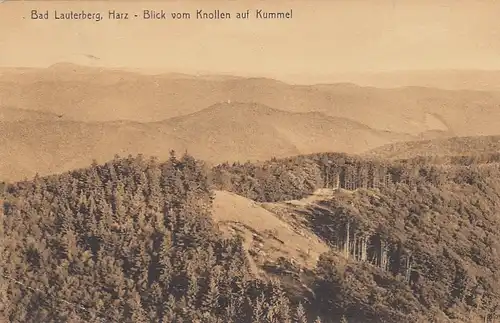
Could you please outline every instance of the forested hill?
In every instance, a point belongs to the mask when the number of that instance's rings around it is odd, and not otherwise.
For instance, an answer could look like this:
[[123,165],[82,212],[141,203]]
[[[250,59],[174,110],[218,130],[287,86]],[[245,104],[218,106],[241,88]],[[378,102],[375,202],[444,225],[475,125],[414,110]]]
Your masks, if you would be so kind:
[[425,156],[428,158],[434,158],[439,157],[443,158],[455,156],[466,156],[473,159],[478,155],[497,154],[500,150],[500,136],[496,135],[490,136],[482,136],[456,137],[415,141],[408,141],[384,145],[363,153],[367,156],[375,156],[393,159],[405,159]]
[[93,165],[87,169],[10,185],[6,191],[2,229],[4,234],[2,260],[2,310],[12,322],[135,322],[249,322],[265,315],[273,322],[285,322],[293,312],[283,291],[278,283],[257,281],[250,276],[239,239],[226,240],[221,239],[211,221],[210,214],[211,192],[202,167],[191,157],[185,156],[179,160],[174,157],[165,163],[139,158],[117,159],[104,165]]
[[384,322],[397,321],[395,317],[404,313],[425,313],[427,322],[498,322],[500,311],[500,258],[498,254],[500,235],[500,165],[494,156],[460,156],[443,159],[418,158],[391,162],[345,155],[328,153],[264,162],[259,165],[249,164],[220,165],[214,169],[216,186],[256,200],[266,202],[301,198],[320,187],[340,188],[338,195],[307,205],[296,213],[307,214],[308,227],[329,244],[334,252],[320,259],[316,275],[323,283],[316,292],[328,296],[319,301],[321,309],[331,315],[340,312],[364,312],[363,322],[371,314],[379,318],[385,315]]
[[[210,168],[188,155],[179,158],[173,153],[167,162],[141,157],[116,158],[107,163],[56,175],[5,185],[1,222],[0,313],[12,322],[280,322],[477,322],[497,322],[499,310],[500,224],[497,215],[500,209],[500,171],[497,163],[447,166],[437,164],[390,162],[364,159],[343,154],[317,154],[257,163],[225,164]],[[212,218],[213,189],[230,191],[269,206],[289,208],[282,220],[287,221],[301,214],[307,216],[303,224],[332,249],[320,257],[314,270],[299,269],[296,281],[270,274],[262,278],[256,277],[241,237],[224,238]],[[292,208],[287,200],[305,198],[322,187],[339,188],[333,196]]]

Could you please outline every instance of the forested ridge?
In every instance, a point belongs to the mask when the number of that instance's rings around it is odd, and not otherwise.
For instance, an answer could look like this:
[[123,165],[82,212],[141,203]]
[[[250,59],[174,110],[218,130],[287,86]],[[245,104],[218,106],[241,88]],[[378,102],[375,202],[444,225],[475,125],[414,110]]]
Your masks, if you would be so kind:
[[[2,197],[1,245],[0,312],[11,322],[354,322],[494,322],[500,320],[499,249],[500,169],[495,160],[451,163],[434,160],[388,161],[332,153],[306,155],[257,163],[226,163],[211,168],[187,154],[177,157],[173,151],[170,159],[164,162],[141,156],[118,157],[107,163],[56,175],[4,185]],[[321,256],[315,270],[300,273],[311,292],[301,295],[293,292],[278,279],[258,279],[252,272],[240,237],[223,238],[211,217],[213,189],[227,190],[259,202],[277,202],[302,198],[325,186],[337,190],[336,196],[307,206],[309,228],[332,248]]]

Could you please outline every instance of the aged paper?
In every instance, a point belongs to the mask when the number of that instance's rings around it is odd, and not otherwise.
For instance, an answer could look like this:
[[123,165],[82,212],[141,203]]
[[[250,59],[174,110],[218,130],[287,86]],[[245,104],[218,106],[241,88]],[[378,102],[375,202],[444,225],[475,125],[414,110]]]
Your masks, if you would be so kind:
[[0,320],[0,322],[250,322],[268,323],[313,322],[498,322],[500,310],[499,260],[500,168],[500,1],[459,0],[320,0],[50,1],[0,0],[0,318]]

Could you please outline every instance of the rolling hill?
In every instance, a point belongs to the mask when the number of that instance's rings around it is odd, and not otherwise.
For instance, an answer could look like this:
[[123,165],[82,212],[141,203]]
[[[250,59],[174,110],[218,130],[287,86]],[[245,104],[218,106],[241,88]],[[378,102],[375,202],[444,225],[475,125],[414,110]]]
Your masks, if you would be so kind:
[[[94,159],[103,162],[116,153],[123,155],[140,153],[166,158],[170,149],[192,152],[196,157],[212,162],[258,160],[327,151],[340,151],[350,153],[362,153],[380,146],[405,141],[430,140],[461,136],[498,135],[500,92],[459,90],[455,91],[420,87],[410,87],[387,89],[363,87],[348,83],[305,85],[294,85],[267,78],[250,78],[210,75],[195,76],[180,74],[147,75],[129,71],[116,70],[62,63],[43,69],[2,69],[0,73],[0,143],[9,149],[0,152],[0,173],[3,179],[18,179],[32,176],[36,173],[47,174],[84,166]],[[411,145],[421,147],[419,153],[434,153],[424,142],[383,148],[400,150],[399,156]],[[455,153],[454,149],[444,149],[441,153]],[[111,153],[109,147],[115,148]]]
[[0,172],[2,179],[21,179],[34,176],[35,173],[44,174],[55,173],[81,167],[95,159],[100,162],[110,159],[115,154],[125,155],[135,154],[153,155],[167,159],[170,149],[193,152],[195,156],[213,163],[218,163],[226,161],[257,160],[324,151],[342,151],[357,153],[391,142],[416,138],[408,135],[375,130],[351,120],[326,116],[320,113],[292,113],[276,110],[260,104],[250,103],[223,103],[216,104],[196,113],[159,122],[143,123],[129,121],[83,122],[64,120],[65,116],[52,120],[52,114],[31,111],[32,115],[48,115],[49,119],[22,118],[24,111],[17,111],[17,121],[0,121],[0,144],[8,149],[0,151]]
[[103,121],[124,120],[144,122],[159,121],[200,111],[214,104],[229,100],[237,102],[254,102],[287,112],[320,112],[329,116],[345,118],[361,123],[373,129],[408,133],[414,135],[435,131],[445,131],[451,135],[464,136],[498,134],[496,120],[500,120],[500,93],[495,91],[445,90],[413,86],[400,88],[384,89],[341,83],[335,84],[295,85],[265,78],[220,77],[207,75],[197,77],[175,74],[146,75],[127,71],[114,70],[60,63],[46,69],[10,70],[0,74],[0,105],[55,113],[76,121]]
[[488,154],[495,154],[500,152],[500,136],[474,136],[472,137],[456,137],[441,139],[413,141],[409,141],[385,145],[366,152],[365,156],[375,156],[383,158],[398,159],[403,159],[419,157],[434,156],[476,156]]
[[500,87],[499,83],[500,77],[500,70],[494,70],[455,69],[441,69],[439,70],[407,70],[387,72],[369,73],[353,73],[341,75],[336,75],[335,78],[343,80],[349,80],[359,85],[390,88],[401,86],[413,86],[417,85],[432,88],[438,88],[450,90],[467,90],[490,91],[500,91]]
[[[360,153],[371,147],[379,146],[384,142],[391,142],[414,139],[415,137],[405,134],[374,130],[362,124],[348,119],[337,117],[331,117],[318,112],[302,113],[293,113],[282,111],[257,103],[248,103],[237,102],[216,104],[204,110],[185,116],[170,119],[160,123],[170,126],[179,137],[191,139],[196,148],[197,154],[209,155],[206,149],[214,149],[210,154],[219,155],[218,161],[267,159],[271,156],[279,157],[290,156],[296,152],[305,153],[324,151],[347,151],[353,153]],[[211,155],[209,160],[215,160]]]

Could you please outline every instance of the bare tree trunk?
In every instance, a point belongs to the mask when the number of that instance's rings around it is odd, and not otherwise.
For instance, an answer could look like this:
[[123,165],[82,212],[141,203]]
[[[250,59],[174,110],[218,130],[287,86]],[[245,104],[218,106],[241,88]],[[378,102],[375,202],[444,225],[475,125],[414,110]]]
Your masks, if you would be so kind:
[[354,260],[358,261],[358,256],[357,252],[358,250],[358,241],[356,232],[354,232],[353,237],[353,254]]
[[350,236],[350,220],[347,221],[346,230],[346,239],[345,243],[344,252],[346,258],[349,258],[349,254]]
[[385,243],[381,238],[380,240],[380,268],[383,269],[385,268],[386,260],[386,254]]
[[361,255],[361,259],[362,261],[366,261],[367,259],[367,242],[368,238],[367,236],[363,236],[362,238]]
[[412,263],[411,255],[407,255],[406,257],[405,272],[405,278],[408,283],[410,282],[411,269]]
[[386,181],[385,186],[387,187],[391,186],[392,182],[391,175],[392,174],[388,173],[386,175]]
[[383,258],[384,261],[382,269],[385,271],[387,271],[389,270],[390,258],[390,245],[384,241]]

